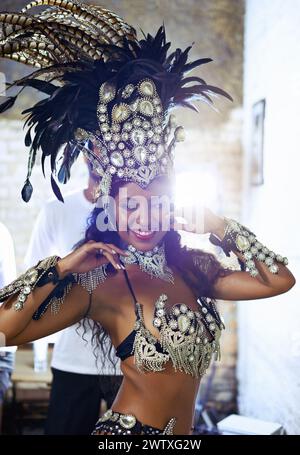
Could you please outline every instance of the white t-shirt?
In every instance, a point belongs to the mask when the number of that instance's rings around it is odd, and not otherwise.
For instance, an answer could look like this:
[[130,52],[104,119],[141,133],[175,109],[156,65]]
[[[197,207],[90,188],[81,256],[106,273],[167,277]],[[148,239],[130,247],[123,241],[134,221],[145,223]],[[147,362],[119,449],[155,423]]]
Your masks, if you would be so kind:
[[[9,231],[5,225],[0,222],[0,290],[5,286],[11,282],[16,279],[16,271],[15,252],[13,240],[11,235]],[[16,346],[6,346],[0,349],[2,351],[6,351],[15,352],[17,348]]]
[[[27,269],[34,265],[41,259],[55,254],[63,257],[70,253],[74,244],[84,237],[88,217],[95,206],[87,200],[84,195],[83,189],[64,195],[64,203],[54,198],[47,201],[41,210],[35,223],[28,248],[24,260],[24,267]],[[86,326],[86,332],[83,337],[89,342],[87,344],[82,337],[83,330],[77,323],[59,332],[55,342],[51,366],[57,369],[68,372],[86,374],[92,374],[113,375],[115,370],[107,358],[102,369],[102,352],[99,348],[99,361],[97,367],[95,357],[93,353],[94,345],[91,344],[92,331]],[[116,374],[122,374],[120,367],[120,359],[117,359],[116,370]],[[113,347],[111,355],[114,355],[115,351]]]

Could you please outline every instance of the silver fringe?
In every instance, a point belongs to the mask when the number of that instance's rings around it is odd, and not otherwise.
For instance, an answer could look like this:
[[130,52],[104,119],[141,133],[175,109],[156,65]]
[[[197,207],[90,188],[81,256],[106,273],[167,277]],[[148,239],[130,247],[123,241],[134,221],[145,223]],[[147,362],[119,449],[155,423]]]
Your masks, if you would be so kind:
[[107,272],[106,270],[108,265],[107,263],[85,273],[72,273],[78,284],[79,284],[90,293],[91,293],[96,289],[99,284],[104,282],[107,277]]
[[142,373],[149,371],[164,371],[164,365],[169,361],[169,355],[161,353],[156,351],[155,343],[158,341],[145,326],[143,314],[141,305],[137,303],[138,312],[139,316],[135,324],[136,335],[134,341],[132,352],[130,352],[134,354],[134,362],[138,370]]
[[172,417],[168,422],[165,427],[162,434],[170,435],[174,435],[173,430],[175,426],[177,419],[176,417]]
[[[160,333],[160,340],[156,339],[145,326],[141,305],[137,303],[139,316],[135,324],[136,335],[132,351],[136,367],[140,372],[153,371],[163,371],[167,362],[171,360],[175,370],[182,371],[195,377],[200,377],[204,375],[210,364],[212,358],[214,353],[216,361],[220,359],[220,340],[221,330],[212,314],[207,312],[206,308],[203,305],[200,312],[190,310],[185,304],[177,304],[173,306],[170,312],[165,310],[165,302],[167,298],[166,294],[161,294],[155,305],[156,309],[153,325],[159,329]],[[213,336],[213,341],[208,340],[203,319],[204,318],[209,327],[209,331]],[[159,342],[167,354],[161,353],[156,350],[155,343]]]
[[58,314],[65,299],[67,295],[73,287],[73,283],[69,282],[68,282],[64,288],[63,291],[63,295],[60,297],[54,296],[50,299],[49,304],[45,309],[41,312],[39,317],[42,317],[45,312],[47,311],[49,305],[51,310],[51,311],[54,315]]

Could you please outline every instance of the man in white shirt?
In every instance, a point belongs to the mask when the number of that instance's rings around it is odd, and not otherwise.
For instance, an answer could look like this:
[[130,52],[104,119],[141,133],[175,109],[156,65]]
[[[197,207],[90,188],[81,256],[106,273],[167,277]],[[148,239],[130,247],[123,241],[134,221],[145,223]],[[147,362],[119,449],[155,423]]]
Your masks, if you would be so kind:
[[[108,359],[106,359],[104,368],[99,371],[93,351],[95,346],[91,344],[92,331],[86,326],[86,332],[83,339],[83,328],[76,324],[59,332],[55,343],[51,366],[53,374],[53,378],[46,430],[46,434],[90,434],[99,416],[101,398],[105,400],[110,408],[123,378],[120,368],[119,358],[116,367],[116,374]],[[62,257],[66,256],[77,242],[84,237],[87,219],[94,207],[92,200],[93,188],[98,182],[98,177],[92,173],[89,163],[85,160],[88,166],[89,172],[88,188],[64,195],[64,204],[55,198],[49,200],[41,210],[34,226],[29,245],[24,261],[24,265],[26,269],[37,263],[42,258],[56,254]],[[99,355],[102,355],[99,347]]]
[[[0,289],[16,279],[16,268],[14,244],[11,234],[5,225],[0,222]],[[13,370],[15,358],[15,352],[18,347],[12,346],[10,347],[0,346],[0,432],[1,434],[2,422],[2,408],[5,395],[11,383],[10,379]],[[2,338],[0,338],[2,344],[6,341]]]

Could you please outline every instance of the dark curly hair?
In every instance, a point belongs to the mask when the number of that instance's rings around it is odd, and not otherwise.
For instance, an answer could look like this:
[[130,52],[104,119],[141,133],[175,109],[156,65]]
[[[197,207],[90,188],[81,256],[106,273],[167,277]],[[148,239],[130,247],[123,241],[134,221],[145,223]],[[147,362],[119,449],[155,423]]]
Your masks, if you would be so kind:
[[[218,277],[225,276],[233,271],[232,270],[224,268],[217,259],[214,254],[197,249],[182,246],[180,234],[174,230],[169,230],[164,237],[166,258],[168,265],[175,266],[185,282],[192,290],[196,298],[203,296],[212,297],[211,293],[214,284]],[[116,367],[117,359],[112,353],[113,347],[109,335],[105,329],[100,323],[87,318],[79,322],[78,329],[83,325],[84,330],[83,339],[87,330],[87,325],[92,331],[92,343],[94,347],[94,354],[98,363],[99,357],[99,347],[102,353],[102,367],[107,356],[114,367]],[[101,231],[97,228],[96,221],[98,216],[104,209],[95,207],[88,218],[86,231],[83,239],[76,243],[73,247],[74,250],[90,240],[99,241],[106,243],[112,243],[120,247],[120,237],[117,231]],[[125,184],[124,180],[119,179],[115,179],[110,193],[111,197],[115,197],[120,187]],[[108,275],[112,275],[116,272],[114,268],[109,265],[108,270]],[[197,257],[196,263],[192,260]]]

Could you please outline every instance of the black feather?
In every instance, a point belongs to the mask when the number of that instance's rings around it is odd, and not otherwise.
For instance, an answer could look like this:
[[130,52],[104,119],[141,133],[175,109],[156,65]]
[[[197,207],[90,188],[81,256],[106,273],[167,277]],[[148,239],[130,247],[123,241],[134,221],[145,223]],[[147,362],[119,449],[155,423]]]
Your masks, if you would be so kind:
[[30,146],[32,142],[31,135],[31,128],[29,128],[25,136],[25,141],[24,139],[25,146],[29,147]]
[[58,179],[60,183],[64,183],[64,184],[69,180],[70,176],[70,171],[71,167],[77,158],[80,152],[80,149],[75,145],[74,147],[74,144],[68,143],[65,148],[64,151],[64,158],[59,171],[58,174]]
[[59,201],[64,202],[64,200],[60,190],[58,186],[53,177],[52,172],[51,174],[51,183],[52,189],[58,200],[61,200]]
[[30,200],[33,190],[33,188],[29,180],[30,179],[26,179],[26,180],[22,189],[21,193],[22,199],[26,202],[28,202]]
[[[211,96],[221,95],[232,101],[232,97],[222,89],[208,84],[200,77],[186,77],[187,73],[204,64],[211,62],[212,58],[201,58],[194,61],[188,61],[190,51],[194,43],[182,50],[178,48],[169,53],[171,43],[166,41],[166,33],[164,23],[153,36],[142,31],[142,39],[138,40],[124,35],[118,45],[100,42],[95,46],[103,51],[103,56],[94,60],[90,58],[81,45],[76,46],[75,42],[70,43],[62,28],[55,35],[61,44],[67,45],[72,54],[56,54],[57,63],[37,70],[26,76],[7,85],[9,90],[15,86],[22,86],[18,95],[9,98],[0,105],[0,114],[13,106],[20,92],[26,87],[37,90],[47,97],[21,112],[25,117],[24,127],[28,127],[25,139],[25,145],[30,147],[28,163],[28,175],[22,191],[22,198],[27,201],[31,198],[32,188],[29,178],[36,159],[37,151],[41,149],[41,167],[45,178],[45,159],[49,156],[51,171],[51,186],[57,198],[63,202],[62,194],[52,174],[57,175],[59,183],[66,183],[70,177],[71,169],[80,152],[74,140],[74,134],[77,127],[93,132],[98,129],[97,106],[99,95],[99,88],[102,83],[109,80],[116,84],[117,88],[123,88],[129,83],[136,83],[142,78],[151,78],[155,81],[158,93],[162,101],[164,112],[179,107],[188,108],[198,112],[197,107],[190,101],[202,101],[213,107]],[[56,172],[57,160],[61,146],[65,146],[58,174]],[[20,41],[33,31],[20,29]],[[35,15],[34,20],[38,24],[39,16]],[[116,99],[108,107],[110,112]],[[52,23],[51,30],[56,30]]]
[[2,113],[11,108],[14,104],[16,100],[18,95],[17,95],[13,97],[9,97],[6,101],[1,104],[0,105],[0,113]]
[[27,87],[31,87],[36,89],[41,92],[46,94],[51,95],[59,88],[55,85],[38,79],[26,79],[28,80],[24,80],[17,84],[18,86],[23,85]]
[[186,84],[192,82],[197,81],[201,84],[206,84],[205,80],[201,78],[194,76],[195,77],[190,77],[182,79],[180,85],[182,87]]

